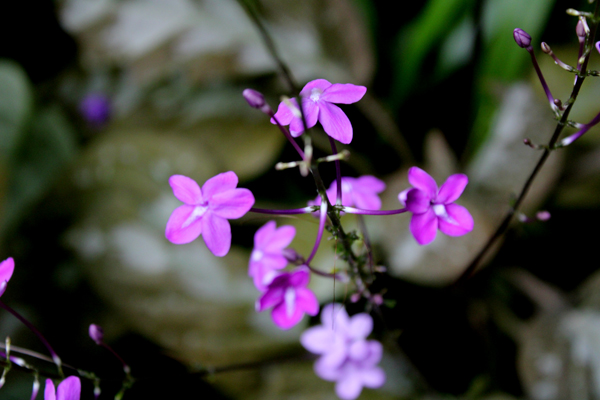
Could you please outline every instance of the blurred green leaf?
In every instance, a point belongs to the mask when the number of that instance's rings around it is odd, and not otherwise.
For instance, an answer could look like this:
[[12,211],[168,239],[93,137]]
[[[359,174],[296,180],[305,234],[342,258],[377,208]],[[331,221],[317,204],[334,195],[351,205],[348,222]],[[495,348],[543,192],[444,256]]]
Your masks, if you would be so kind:
[[456,25],[452,31],[448,34],[441,47],[435,70],[435,76],[436,80],[440,80],[451,74],[452,72],[468,63],[472,56],[476,33],[476,28],[471,15],[465,15],[460,23]]
[[439,46],[450,30],[463,20],[463,16],[471,7],[473,0],[429,0],[422,13],[410,24],[405,27],[398,35],[392,102],[397,107],[420,82],[420,75],[428,54],[437,46]]
[[32,92],[28,78],[25,72],[17,63],[7,60],[0,60],[0,157],[5,158],[11,155],[18,141],[19,135],[22,131],[32,107]]
[[523,75],[529,56],[527,52],[516,45],[513,38],[513,29],[518,28],[523,29],[532,35],[534,49],[542,41],[540,37],[553,6],[554,0],[488,0],[484,3],[482,24],[483,30],[483,49],[478,76],[475,110],[475,119],[471,135],[469,139],[469,152],[471,156],[489,137],[491,122],[499,104],[498,89],[500,85],[506,84],[519,78]]
[[56,106],[51,106],[35,114],[31,123],[26,132],[15,157],[3,216],[2,229],[3,234],[12,229],[41,198],[46,194],[65,167],[74,157],[76,150],[75,134],[73,129],[61,109]]

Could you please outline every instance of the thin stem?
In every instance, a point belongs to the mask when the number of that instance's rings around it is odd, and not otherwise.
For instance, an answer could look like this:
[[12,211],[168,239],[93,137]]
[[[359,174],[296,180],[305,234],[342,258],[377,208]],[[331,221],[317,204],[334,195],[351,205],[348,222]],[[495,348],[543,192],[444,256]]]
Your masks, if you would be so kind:
[[277,119],[272,111],[270,111],[269,115],[276,123],[276,124],[284,135],[296,150],[300,156],[301,159],[304,160],[304,153],[303,151],[291,135],[286,127],[283,126]]
[[374,272],[374,266],[372,252],[371,244],[366,225],[364,219],[361,214],[357,216],[358,223],[363,236],[363,240],[367,251],[367,255],[369,268],[369,271],[372,275]]
[[[543,153],[524,185],[515,202],[496,230],[480,251],[474,258],[454,284],[454,286],[460,285],[470,277],[475,271],[481,261],[495,243],[507,230],[511,222],[513,217],[522,203],[537,175],[545,163],[567,123],[569,115],[585,79],[585,74],[577,74],[580,78],[575,83],[566,109],[558,122],[553,134],[546,148],[543,149]],[[600,1],[596,1],[593,22],[590,35],[588,36],[587,43],[592,43],[596,35],[598,24],[598,17],[600,10]],[[582,71],[586,71],[589,60],[589,51],[581,66]],[[543,78],[540,72],[538,72],[541,81]],[[537,67],[537,62],[533,64]]]
[[[334,161],[336,172],[336,205],[340,206],[342,203],[342,191],[341,172],[341,168],[339,158]],[[328,135],[327,135],[330,143],[333,156],[338,154],[335,142],[335,140]]]
[[60,358],[45,338],[30,322],[9,306],[0,300],[0,306],[10,313],[14,316],[31,330],[42,342],[46,347],[51,355],[53,361],[56,365],[60,376],[64,379],[64,374],[62,368],[62,363]]
[[328,202],[322,202],[320,207],[320,211],[319,226],[317,236],[312,251],[306,261],[306,263],[310,263],[314,257],[319,247],[322,237],[325,225],[327,218]]
[[301,209],[278,210],[269,209],[255,208],[254,207],[250,209],[250,212],[265,214],[276,215],[287,215],[308,214],[317,211],[314,207],[310,206],[309,207],[299,208]]
[[349,214],[368,215],[392,215],[404,213],[408,211],[406,208],[397,209],[393,210],[368,210],[351,207],[344,207],[340,210]]

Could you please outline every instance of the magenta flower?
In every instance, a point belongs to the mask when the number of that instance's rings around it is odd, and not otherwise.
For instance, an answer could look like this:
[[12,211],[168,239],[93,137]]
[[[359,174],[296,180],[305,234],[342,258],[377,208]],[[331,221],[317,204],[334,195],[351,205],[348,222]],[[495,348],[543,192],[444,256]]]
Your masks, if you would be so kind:
[[0,263],[0,296],[2,296],[7,286],[8,282],[11,278],[14,271],[14,261],[12,257],[10,257]]
[[165,235],[167,239],[176,244],[184,244],[192,241],[202,234],[208,249],[216,256],[223,256],[228,253],[231,243],[231,228],[228,219],[238,219],[248,212],[253,205],[255,200],[249,189],[237,188],[238,178],[235,173],[230,171],[215,176],[206,181],[201,189],[193,179],[182,175],[172,175],[169,181],[175,196],[185,204],[174,210],[167,223]]
[[472,231],[474,224],[473,219],[467,209],[454,203],[461,195],[468,182],[468,177],[463,174],[456,174],[449,176],[439,190],[433,178],[419,167],[411,167],[408,174],[409,183],[415,187],[404,190],[398,196],[400,203],[413,213],[410,224],[411,232],[419,244],[424,245],[432,242],[435,238],[438,228],[444,233],[450,236],[460,236]]
[[342,304],[329,304],[323,308],[321,315],[322,325],[311,328],[305,331],[300,338],[301,344],[311,352],[322,356],[314,364],[315,373],[322,379],[336,382],[336,394],[342,399],[356,399],[360,394],[363,387],[376,388],[381,387],[385,382],[385,372],[377,365],[381,359],[383,350],[380,342],[365,339],[372,331],[373,323],[372,319],[367,313],[361,313],[349,318]]
[[295,228],[292,226],[282,226],[277,229],[275,221],[270,221],[258,229],[254,237],[254,248],[251,254],[249,264],[249,276],[254,278],[254,283],[257,289],[262,292],[266,290],[266,286],[270,283],[276,274],[275,271],[285,268],[288,262],[283,253],[283,249],[289,245],[295,236]]
[[[332,84],[324,79],[317,79],[306,84],[300,93],[307,127],[311,128],[316,125],[317,119],[321,124],[325,132],[331,137],[345,144],[350,144],[353,134],[351,123],[343,111],[332,103],[343,104],[350,104],[359,101],[366,92],[366,87],[349,84]],[[289,125],[291,136],[296,137],[301,135],[304,129],[297,101],[292,98],[291,103],[281,102],[271,122],[275,124],[275,118],[283,125]]]
[[47,378],[44,395],[44,400],[79,400],[81,391],[81,383],[79,377],[74,376],[70,376],[62,381],[59,385],[57,390],[55,392],[55,387],[53,381]]
[[[342,184],[342,205],[348,207],[356,207],[368,210],[379,210],[381,207],[381,200],[378,195],[385,190],[385,183],[373,176],[366,175],[358,178],[344,177],[341,178]],[[337,184],[334,180],[326,192],[331,205],[336,203]],[[309,202],[309,205],[321,205],[321,197],[318,195],[314,201]]]
[[290,273],[282,273],[273,278],[266,291],[257,301],[256,306],[257,311],[261,312],[269,308],[273,307],[271,314],[274,323],[282,329],[289,329],[296,325],[301,320],[305,313],[312,316],[317,314],[319,310],[319,305],[314,293],[307,288],[310,278],[310,274],[308,268],[302,266]]

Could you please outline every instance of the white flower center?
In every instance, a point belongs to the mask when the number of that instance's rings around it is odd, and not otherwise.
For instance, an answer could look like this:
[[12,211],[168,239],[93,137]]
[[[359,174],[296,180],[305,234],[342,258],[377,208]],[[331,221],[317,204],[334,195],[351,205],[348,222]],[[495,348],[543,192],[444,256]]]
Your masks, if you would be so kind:
[[321,90],[317,88],[313,88],[310,95],[310,99],[314,102],[318,102],[322,93],[322,91]]
[[432,207],[433,210],[436,215],[437,216],[443,219],[447,219],[448,217],[448,215],[444,204],[433,204]]
[[251,254],[251,261],[252,261],[256,262],[261,260],[263,258],[264,254],[262,251],[258,250],[253,250],[253,252]]
[[181,227],[182,229],[187,227],[199,219],[204,215],[208,208],[208,206],[206,205],[197,205],[192,212],[186,220],[182,225]]
[[289,318],[290,317],[292,316],[295,310],[295,300],[296,296],[295,289],[291,287],[290,287],[286,289],[284,296],[284,300],[286,308],[286,314]]

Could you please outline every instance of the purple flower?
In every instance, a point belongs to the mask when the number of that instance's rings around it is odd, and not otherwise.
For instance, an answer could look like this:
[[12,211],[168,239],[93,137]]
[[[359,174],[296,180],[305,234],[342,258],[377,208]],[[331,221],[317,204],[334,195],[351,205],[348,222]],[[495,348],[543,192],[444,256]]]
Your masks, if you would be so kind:
[[261,312],[269,308],[273,307],[271,314],[274,323],[282,329],[289,329],[296,325],[301,320],[305,313],[312,316],[317,314],[319,310],[319,304],[313,292],[306,288],[310,280],[310,276],[308,268],[302,266],[297,269],[289,273],[284,272],[276,276],[268,286],[265,293],[257,300],[256,307],[257,311]]
[[7,286],[8,282],[11,278],[14,271],[14,261],[12,257],[10,257],[0,263],[0,296],[2,296]]
[[[342,184],[342,205],[348,207],[356,207],[368,210],[379,210],[381,207],[381,200],[378,195],[384,190],[386,186],[384,182],[370,175],[366,175],[358,178],[344,177],[341,178]],[[337,184],[334,180],[326,192],[330,203],[335,204],[336,200]],[[309,202],[309,205],[321,205],[321,197],[318,195],[314,201]]]
[[376,388],[381,387],[385,381],[385,374],[381,368],[377,366],[382,356],[382,347],[379,342],[365,339],[371,332],[373,325],[372,318],[366,313],[357,314],[350,318],[341,304],[329,304],[323,308],[321,316],[322,325],[311,328],[305,331],[300,338],[301,344],[311,352],[322,356],[314,364],[315,373],[324,380],[336,382],[336,394],[342,399],[354,399],[358,397],[363,387]]
[[70,376],[62,381],[59,385],[56,391],[53,381],[47,378],[44,395],[44,400],[80,400],[81,384],[79,377],[74,376]]
[[276,273],[273,271],[282,269],[287,265],[288,261],[283,254],[283,249],[289,245],[295,236],[295,228],[292,226],[282,226],[277,229],[275,221],[270,221],[258,229],[254,237],[254,248],[251,254],[249,264],[249,276],[253,277],[256,288],[262,292],[266,290],[266,286],[270,283]]
[[104,333],[103,328],[98,325],[92,323],[89,327],[89,335],[92,340],[98,345],[101,345],[103,341]]
[[101,126],[107,121],[110,115],[110,104],[108,99],[104,94],[98,93],[93,93],[86,95],[79,105],[79,109],[83,117],[91,124],[95,126]]
[[[318,79],[307,83],[300,93],[307,127],[311,128],[316,125],[317,119],[321,124],[325,132],[331,137],[345,144],[351,143],[353,133],[351,123],[343,111],[332,103],[343,104],[350,104],[359,101],[366,92],[366,87],[349,84],[332,84],[324,79]],[[289,125],[291,135],[298,138],[304,130],[303,124],[297,101],[292,98],[291,103],[281,102],[271,122],[275,124],[275,118],[283,125]]]
[[236,219],[241,217],[249,211],[255,200],[249,189],[237,188],[238,178],[234,172],[229,171],[215,176],[206,181],[201,189],[193,179],[182,175],[174,175],[170,177],[169,182],[176,197],[185,204],[174,210],[167,223],[165,235],[167,239],[176,244],[184,244],[192,241],[202,234],[208,249],[215,255],[221,257],[228,253],[231,243],[231,228],[228,219]]
[[399,201],[413,214],[410,224],[411,232],[419,244],[424,245],[432,242],[435,238],[438,228],[444,233],[450,236],[460,236],[472,231],[474,223],[472,217],[466,208],[454,203],[461,195],[468,182],[467,176],[463,174],[456,174],[449,176],[439,190],[433,178],[419,167],[413,167],[409,169],[408,175],[409,183],[415,187],[404,190],[398,195]]

